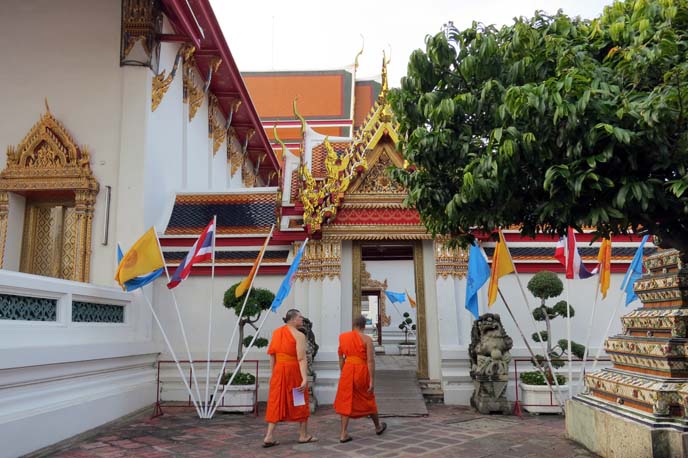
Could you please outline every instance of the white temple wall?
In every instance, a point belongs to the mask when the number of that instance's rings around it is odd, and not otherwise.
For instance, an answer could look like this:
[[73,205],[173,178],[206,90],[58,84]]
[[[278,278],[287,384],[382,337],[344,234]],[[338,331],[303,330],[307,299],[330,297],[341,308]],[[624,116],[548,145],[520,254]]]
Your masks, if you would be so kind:
[[[177,73],[165,95],[155,111],[151,111],[149,101],[147,110],[149,127],[146,139],[147,145],[147,153],[145,159],[145,190],[144,213],[146,226],[157,225],[158,230],[163,230],[167,222],[168,207],[174,200],[174,193],[182,188],[183,150],[184,146],[183,133],[187,119],[183,99],[182,66],[180,61]],[[159,70],[169,73],[172,69],[179,45],[175,43],[161,43]]]
[[[3,102],[0,107],[0,154],[4,154],[8,146],[17,145],[45,111],[44,99],[47,99],[51,111],[64,125],[77,144],[87,146],[91,156],[91,166],[101,188],[96,200],[93,223],[92,266],[114,266],[114,245],[102,246],[101,241],[105,216],[105,186],[113,186],[113,202],[117,191],[123,105],[123,70],[119,66],[121,2],[110,0],[68,0],[61,2],[42,0],[30,2],[13,0],[3,2],[0,17],[0,42],[7,45],[0,47],[0,58],[7,64],[0,66],[0,84],[3,88]],[[105,269],[93,269],[91,282],[112,285],[112,272]],[[23,214],[10,214],[11,225],[23,224]],[[111,213],[111,230],[114,226],[116,214],[113,206]],[[5,168],[4,156],[0,163]]]
[[[151,316],[141,295],[125,294],[118,289],[0,270],[0,294],[20,297],[27,302],[34,298],[55,300],[55,321],[0,320],[0,444],[0,457],[15,457],[44,447],[152,404],[155,400],[155,377],[154,364],[160,348],[152,339]],[[124,306],[124,322],[100,322],[73,320],[73,305],[76,301]]]

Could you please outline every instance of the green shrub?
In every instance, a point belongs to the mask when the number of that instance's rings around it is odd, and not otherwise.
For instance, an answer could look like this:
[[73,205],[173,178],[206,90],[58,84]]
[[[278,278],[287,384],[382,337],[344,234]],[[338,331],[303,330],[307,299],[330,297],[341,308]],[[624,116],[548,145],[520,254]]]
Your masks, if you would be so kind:
[[[232,381],[232,385],[253,385],[256,381],[256,377],[252,374],[244,372],[239,372],[236,376]],[[232,376],[233,373],[230,371],[226,371],[223,375],[221,379],[221,384],[226,385],[229,380]]]
[[[532,371],[528,372],[522,372],[520,375],[520,379],[524,384],[533,385],[547,385],[544,377],[542,373],[538,371]],[[556,374],[558,385],[564,385],[567,380],[565,376]]]

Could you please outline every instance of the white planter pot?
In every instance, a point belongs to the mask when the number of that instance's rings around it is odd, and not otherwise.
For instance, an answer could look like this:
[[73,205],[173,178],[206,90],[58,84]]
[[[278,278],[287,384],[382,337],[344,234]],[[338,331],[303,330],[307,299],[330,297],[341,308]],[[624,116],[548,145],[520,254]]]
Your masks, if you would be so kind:
[[[216,411],[229,412],[252,412],[254,409],[254,404],[256,388],[255,384],[251,385],[232,385],[228,387],[222,401]],[[220,389],[224,389],[223,385]]]
[[[520,401],[523,405],[523,409],[531,413],[562,413],[556,396],[550,390],[549,386],[545,385],[529,385],[519,381],[519,385],[521,392],[521,397]],[[569,397],[568,385],[559,385],[559,397],[563,403]],[[556,391],[557,389],[556,384],[551,387]]]
[[400,355],[413,356],[417,355],[416,354],[416,348],[415,344],[409,345],[398,344]]

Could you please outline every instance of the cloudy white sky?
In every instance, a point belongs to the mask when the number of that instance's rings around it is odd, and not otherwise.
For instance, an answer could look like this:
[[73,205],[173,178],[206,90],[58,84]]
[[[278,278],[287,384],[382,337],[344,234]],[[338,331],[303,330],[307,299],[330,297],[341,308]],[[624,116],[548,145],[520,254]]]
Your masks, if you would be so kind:
[[240,71],[280,70],[320,70],[344,68],[353,64],[354,58],[362,43],[361,34],[365,40],[365,49],[360,61],[357,79],[379,78],[383,50],[391,50],[392,61],[389,66],[390,85],[397,86],[400,79],[405,73],[409,55],[417,48],[424,48],[424,36],[438,32],[444,23],[451,20],[459,28],[468,27],[473,20],[487,24],[508,24],[517,16],[531,16],[535,9],[553,13],[560,8],[567,14],[587,18],[597,17],[612,0],[349,0],[342,1],[322,0],[258,0],[237,2],[233,0],[210,0]]

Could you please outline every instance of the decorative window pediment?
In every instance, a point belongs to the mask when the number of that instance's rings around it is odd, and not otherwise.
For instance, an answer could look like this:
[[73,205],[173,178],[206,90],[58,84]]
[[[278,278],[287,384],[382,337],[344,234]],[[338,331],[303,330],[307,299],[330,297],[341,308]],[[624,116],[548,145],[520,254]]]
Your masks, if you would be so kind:
[[74,231],[69,235],[73,243],[68,243],[69,252],[63,252],[62,256],[70,262],[68,279],[79,281],[88,281],[90,264],[92,219],[96,197],[99,187],[90,167],[90,157],[86,148],[78,146],[63,126],[51,113],[46,102],[46,112],[16,147],[10,146],[7,151],[7,164],[5,169],[0,172],[0,246],[1,251],[0,268],[4,256],[7,233],[9,206],[9,192],[15,192],[27,196],[47,194],[73,194],[75,218]]

